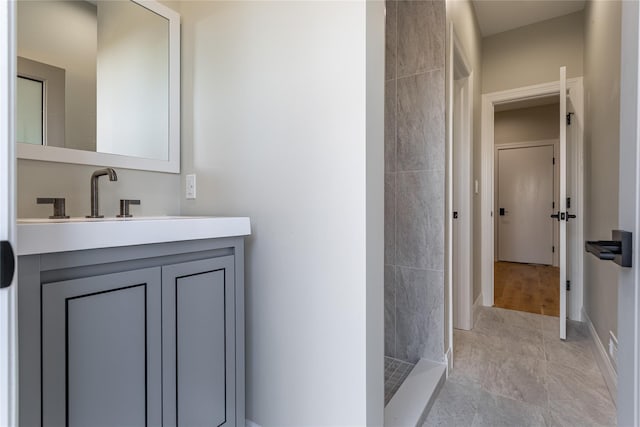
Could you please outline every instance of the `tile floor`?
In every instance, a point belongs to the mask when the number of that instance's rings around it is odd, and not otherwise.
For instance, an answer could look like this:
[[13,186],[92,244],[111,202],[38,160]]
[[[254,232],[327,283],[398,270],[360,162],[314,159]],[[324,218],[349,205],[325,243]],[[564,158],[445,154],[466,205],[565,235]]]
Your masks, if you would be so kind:
[[415,365],[407,362],[385,356],[384,360],[385,372],[385,406],[387,405],[402,383],[409,374]]
[[616,426],[615,408],[594,356],[591,339],[586,325],[578,322],[569,322],[566,342],[558,339],[558,318],[497,308],[481,308],[474,329],[470,331],[455,330],[454,335],[454,368],[438,396],[423,426],[510,426]]

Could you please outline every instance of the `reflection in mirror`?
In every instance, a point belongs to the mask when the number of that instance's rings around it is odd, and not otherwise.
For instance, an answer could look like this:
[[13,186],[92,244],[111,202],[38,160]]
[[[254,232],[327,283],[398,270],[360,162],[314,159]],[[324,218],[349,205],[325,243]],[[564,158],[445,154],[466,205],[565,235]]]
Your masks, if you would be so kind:
[[50,1],[19,1],[17,9],[18,25],[18,142],[75,149],[157,160],[169,160],[169,53],[169,19],[133,1]]
[[[18,89],[17,98],[18,110],[17,114],[18,130],[17,141],[21,142],[48,146],[65,147],[65,70],[18,56]],[[91,138],[87,143],[92,141],[95,148],[95,139]],[[71,140],[67,146],[73,147]]]
[[23,77],[19,77],[17,81],[17,141],[19,142],[40,145],[45,145],[43,138],[43,81]]

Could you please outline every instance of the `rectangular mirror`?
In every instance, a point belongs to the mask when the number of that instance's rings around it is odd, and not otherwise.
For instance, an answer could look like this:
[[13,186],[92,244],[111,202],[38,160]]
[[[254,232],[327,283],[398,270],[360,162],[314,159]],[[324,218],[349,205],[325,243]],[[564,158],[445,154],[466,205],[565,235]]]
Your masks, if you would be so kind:
[[180,89],[179,14],[156,1],[68,0],[20,0],[17,5],[18,73],[17,86],[17,143],[18,158],[179,173],[180,137]]

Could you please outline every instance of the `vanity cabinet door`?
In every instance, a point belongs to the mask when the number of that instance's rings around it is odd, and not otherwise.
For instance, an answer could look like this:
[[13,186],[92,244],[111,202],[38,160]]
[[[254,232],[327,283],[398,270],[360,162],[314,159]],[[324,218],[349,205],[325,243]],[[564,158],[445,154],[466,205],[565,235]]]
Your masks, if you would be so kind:
[[163,426],[235,426],[235,389],[234,260],[233,256],[221,257],[166,266],[162,267],[163,343]]
[[42,284],[42,405],[44,426],[156,426],[162,423],[161,404],[161,267]]

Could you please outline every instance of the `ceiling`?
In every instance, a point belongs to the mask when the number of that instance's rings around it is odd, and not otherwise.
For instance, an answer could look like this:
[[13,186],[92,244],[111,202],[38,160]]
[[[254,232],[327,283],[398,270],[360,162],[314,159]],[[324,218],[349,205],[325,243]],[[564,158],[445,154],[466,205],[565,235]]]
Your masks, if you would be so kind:
[[565,15],[582,10],[585,5],[585,0],[472,0],[482,35],[484,37],[524,26],[538,22]]

